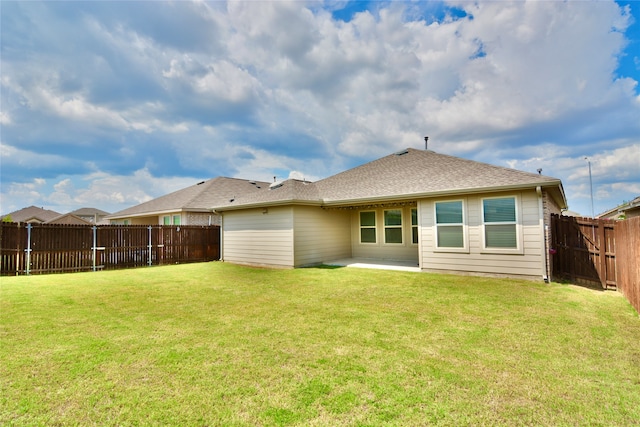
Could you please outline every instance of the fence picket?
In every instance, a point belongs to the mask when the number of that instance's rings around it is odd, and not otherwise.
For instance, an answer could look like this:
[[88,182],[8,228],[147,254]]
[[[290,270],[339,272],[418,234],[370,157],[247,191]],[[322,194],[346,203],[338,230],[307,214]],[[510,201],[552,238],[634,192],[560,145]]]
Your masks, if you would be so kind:
[[640,309],[640,217],[632,218],[621,221],[566,217],[552,215],[552,248],[554,252],[552,263],[554,278],[569,278],[574,283],[583,283],[596,284],[605,289],[620,290],[639,313]]
[[[101,269],[115,269],[174,263],[180,263],[217,260],[220,258],[220,226],[113,226],[1,223],[0,234],[0,275],[37,274],[57,272],[90,271]],[[163,239],[165,233],[176,234],[176,238]]]

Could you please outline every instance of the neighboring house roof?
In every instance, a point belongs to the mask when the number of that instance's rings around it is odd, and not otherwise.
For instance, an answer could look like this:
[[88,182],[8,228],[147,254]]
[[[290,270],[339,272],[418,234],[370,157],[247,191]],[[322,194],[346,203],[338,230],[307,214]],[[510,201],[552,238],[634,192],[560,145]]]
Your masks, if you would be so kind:
[[63,214],[56,217],[50,220],[46,221],[47,224],[62,224],[85,225],[91,225],[92,223],[78,216],[71,213],[66,213],[68,214]]
[[640,195],[629,202],[626,202],[612,209],[610,209],[596,216],[596,218],[608,218],[617,217],[621,215],[624,215],[632,211],[635,212],[640,211]]
[[217,177],[174,192],[109,215],[105,218],[111,219],[153,215],[168,212],[184,211],[199,212],[210,212],[213,206],[219,205],[237,197],[244,195],[268,190],[269,183],[265,182],[223,177]]
[[300,203],[319,204],[327,206],[392,201],[449,194],[463,194],[502,190],[511,190],[540,187],[549,188],[561,209],[566,207],[566,200],[560,179],[469,160],[433,152],[409,148],[313,183],[306,183],[290,179],[270,191],[244,195],[218,205],[213,205],[214,209],[222,210],[288,203]]
[[104,211],[96,208],[86,207],[85,207],[73,211],[69,213],[80,217],[85,217],[94,216],[103,217],[109,215],[109,212]]
[[61,215],[60,213],[50,210],[48,210],[34,206],[31,206],[15,211],[3,216],[2,218],[9,216],[13,222],[38,222],[43,223],[55,218]]
[[564,210],[561,213],[562,216],[571,217],[581,217],[584,216],[579,213],[574,211]]

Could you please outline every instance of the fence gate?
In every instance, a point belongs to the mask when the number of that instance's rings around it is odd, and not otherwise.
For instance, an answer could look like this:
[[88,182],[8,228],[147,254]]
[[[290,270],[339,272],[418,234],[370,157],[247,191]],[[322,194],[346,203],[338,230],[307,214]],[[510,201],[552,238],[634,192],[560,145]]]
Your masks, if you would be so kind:
[[615,229],[615,221],[611,220],[569,217],[552,215],[552,235],[553,273],[555,277],[569,279],[573,282],[600,286],[604,289],[617,290],[616,272]]

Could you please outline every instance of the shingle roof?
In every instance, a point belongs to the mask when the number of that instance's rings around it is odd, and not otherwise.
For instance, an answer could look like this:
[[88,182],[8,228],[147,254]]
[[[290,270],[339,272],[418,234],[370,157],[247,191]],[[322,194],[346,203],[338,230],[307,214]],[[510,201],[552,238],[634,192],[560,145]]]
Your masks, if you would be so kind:
[[428,151],[409,148],[313,183],[290,179],[273,186],[269,183],[222,177],[212,179],[113,214],[106,218],[118,218],[171,211],[199,211],[224,210],[293,203],[299,204],[332,205],[365,203],[371,201],[389,201],[447,194],[455,194],[510,189],[544,187],[554,188],[559,204],[566,205],[561,181],[555,178],[474,161]]
[[596,215],[596,218],[600,218],[609,216],[613,214],[622,213],[630,210],[634,210],[640,208],[640,195],[629,202],[624,203],[606,211]]
[[269,189],[266,191],[242,194],[232,200],[225,200],[224,203],[214,206],[214,208],[221,209],[239,206],[258,206],[268,204],[279,204],[283,202],[308,203],[313,204],[321,204],[322,200],[316,186],[312,182],[290,179],[279,183],[271,184]]
[[488,164],[433,152],[410,148],[335,175],[317,182],[321,194],[325,202],[335,202],[349,200],[446,193],[507,187],[547,185],[556,185],[560,183],[559,179]]
[[34,206],[31,206],[15,211],[3,216],[3,218],[10,215],[12,222],[26,222],[31,220],[36,219],[41,222],[45,222],[55,218],[61,215],[60,213],[54,211],[41,208]]
[[94,216],[92,215],[104,216],[109,215],[109,212],[104,211],[96,208],[86,207],[85,207],[73,211],[68,213],[78,216]]
[[332,205],[355,203],[362,203],[373,200],[389,200],[433,195],[488,191],[500,189],[533,188],[537,186],[557,188],[558,198],[565,204],[561,181],[555,178],[469,160],[433,152],[410,148],[373,161],[313,183],[304,183],[292,180],[285,181],[281,187],[265,192],[238,197],[233,202],[215,206],[221,210],[237,207],[245,207],[288,202],[302,202]]
[[210,211],[212,207],[223,204],[233,198],[243,195],[267,190],[270,183],[264,182],[222,177],[217,177],[174,192],[149,201],[123,210],[110,215],[106,218],[116,218],[132,216],[139,216],[158,212],[177,211]]

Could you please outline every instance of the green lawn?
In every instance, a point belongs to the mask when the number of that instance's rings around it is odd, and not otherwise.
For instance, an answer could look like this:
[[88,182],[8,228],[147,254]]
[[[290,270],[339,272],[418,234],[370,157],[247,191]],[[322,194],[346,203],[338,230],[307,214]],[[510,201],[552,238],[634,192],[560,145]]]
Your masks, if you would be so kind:
[[514,280],[342,268],[282,270],[255,269],[220,263],[204,263],[92,273],[0,278],[0,425],[186,425],[263,426],[286,425],[317,426],[498,425],[638,425],[640,421],[640,318],[622,295],[554,283],[548,284]]

